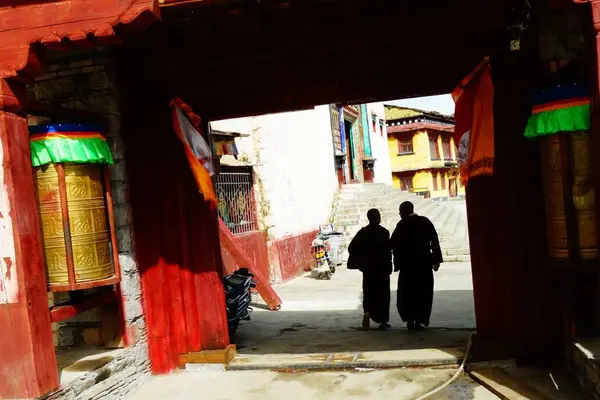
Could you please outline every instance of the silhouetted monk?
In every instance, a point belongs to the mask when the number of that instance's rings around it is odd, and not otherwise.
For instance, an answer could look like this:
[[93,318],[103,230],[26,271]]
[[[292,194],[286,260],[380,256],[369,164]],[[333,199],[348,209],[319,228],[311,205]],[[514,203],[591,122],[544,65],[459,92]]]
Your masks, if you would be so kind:
[[370,320],[380,324],[380,329],[388,329],[390,298],[390,276],[392,272],[391,250],[389,244],[390,232],[380,225],[381,219],[380,212],[376,209],[370,209],[367,214],[369,225],[361,229],[352,240],[349,246],[349,268],[359,269],[363,274],[363,329],[368,330],[370,326]]
[[401,219],[394,231],[391,238],[391,246],[394,257],[394,271],[400,271],[398,284],[397,307],[402,320],[408,323],[408,330],[422,330],[429,325],[433,299],[434,279],[432,270],[437,271],[443,260],[437,233],[434,226],[429,219],[414,213],[414,205],[410,202],[405,202],[400,205],[400,213]]

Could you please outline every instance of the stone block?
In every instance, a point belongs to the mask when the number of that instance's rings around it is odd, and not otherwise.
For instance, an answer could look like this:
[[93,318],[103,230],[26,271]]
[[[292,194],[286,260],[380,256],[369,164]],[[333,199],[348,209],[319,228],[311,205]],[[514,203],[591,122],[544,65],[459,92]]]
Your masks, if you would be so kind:
[[36,77],[36,82],[52,79],[56,78],[58,76],[56,72],[47,72],[49,73],[42,74]]
[[116,161],[114,164],[109,166],[109,169],[111,181],[126,181],[127,179],[125,164],[123,161]]
[[134,257],[133,253],[119,253],[119,262],[121,267],[121,271],[123,275],[130,275],[139,273],[137,263]]
[[118,115],[120,111],[120,103],[117,95],[115,92],[108,90],[100,90],[92,93],[89,98],[86,102],[87,107],[91,110],[96,112],[109,114]]
[[104,115],[102,122],[104,126],[105,130],[105,135],[110,138],[121,137],[121,117],[118,115]]
[[141,291],[140,293],[124,296],[125,299],[124,304],[125,317],[127,322],[133,321],[142,316],[144,312],[142,303],[141,299]]
[[117,160],[124,160],[125,158],[125,148],[123,140],[119,137],[115,137],[111,138],[110,143],[111,151],[114,159]]
[[129,206],[126,204],[114,204],[114,214],[115,226],[118,228],[131,226],[131,219]]
[[129,227],[125,227],[117,229],[117,245],[120,252],[130,252],[133,250],[132,243],[132,233]]
[[114,181],[116,182],[111,182],[111,186],[113,205],[129,205],[129,201],[128,192],[129,188],[127,183],[122,181]]
[[129,298],[130,297],[133,299],[141,297],[141,283],[139,273],[138,275],[137,271],[134,273],[123,273],[122,276],[121,287],[123,295]]
[[61,98],[69,98],[75,91],[75,85],[73,79],[70,77],[60,77],[62,78],[53,79],[37,82],[34,87],[35,95],[38,100],[43,101],[53,100]]
[[[107,89],[109,86],[109,80],[106,72],[99,71],[101,72],[95,72],[90,74],[89,79],[90,90],[96,90]],[[88,67],[92,69],[97,68],[103,69],[102,66],[97,66],[93,67]]]
[[102,332],[102,328],[96,327],[91,328],[87,328],[83,329],[83,338],[86,345],[95,346],[102,346],[104,343]]
[[80,69],[76,68],[78,69],[73,69],[61,70],[57,72],[58,76],[60,77],[67,76],[71,76],[80,74],[82,72],[81,69]]
[[89,59],[85,59],[83,60],[79,60],[70,62],[69,65],[70,68],[77,68],[82,67],[89,66],[93,65],[93,61]]
[[74,328],[71,326],[61,326],[58,331],[58,347],[69,347],[75,345]]

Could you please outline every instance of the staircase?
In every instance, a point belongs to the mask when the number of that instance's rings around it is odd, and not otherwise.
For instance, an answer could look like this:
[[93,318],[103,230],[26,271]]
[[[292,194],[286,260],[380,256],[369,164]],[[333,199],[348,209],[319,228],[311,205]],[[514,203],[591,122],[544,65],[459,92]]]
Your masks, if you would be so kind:
[[369,209],[378,208],[382,217],[382,225],[392,233],[399,219],[399,205],[405,201],[411,201],[415,206],[415,212],[420,215],[428,217],[433,223],[437,230],[445,262],[460,261],[470,261],[470,253],[465,202],[461,200],[441,201],[436,202],[411,193],[405,192],[385,184],[375,183],[371,184],[359,184],[345,185],[340,191],[333,210],[333,222],[337,230],[343,232],[348,245],[359,229],[368,223],[366,214]]

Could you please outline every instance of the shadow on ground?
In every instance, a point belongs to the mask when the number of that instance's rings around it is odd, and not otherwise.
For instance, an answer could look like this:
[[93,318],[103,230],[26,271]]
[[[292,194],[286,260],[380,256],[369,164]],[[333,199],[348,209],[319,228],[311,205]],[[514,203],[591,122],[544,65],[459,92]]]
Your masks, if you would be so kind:
[[[362,308],[360,304],[362,296],[359,292],[354,301],[332,298],[329,304],[331,309],[327,309],[327,302],[306,300],[294,302],[276,312],[264,311],[258,307],[252,315],[252,320],[241,324],[235,339],[240,354],[275,354],[318,353],[403,350],[429,348],[453,348],[466,346],[470,333],[475,329],[473,306],[473,295],[471,290],[436,290],[430,328],[423,332],[408,332],[396,311],[396,292],[392,293],[390,316],[391,329],[387,331],[371,330],[365,333],[361,328]],[[319,310],[300,310],[317,306]],[[308,292],[307,297],[318,293]],[[378,326],[373,323],[373,329]]]

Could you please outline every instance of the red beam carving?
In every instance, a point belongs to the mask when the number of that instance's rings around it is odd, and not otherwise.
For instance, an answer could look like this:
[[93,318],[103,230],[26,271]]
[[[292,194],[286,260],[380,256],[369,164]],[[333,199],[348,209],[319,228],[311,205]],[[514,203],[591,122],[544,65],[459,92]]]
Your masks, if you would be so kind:
[[50,308],[51,322],[56,322],[66,320],[91,309],[96,308],[116,302],[118,299],[115,290],[90,296],[79,301],[71,301],[54,306]]
[[146,19],[150,23],[159,17],[159,10],[156,0],[107,0],[103,1],[75,0],[67,0],[11,7],[0,7],[0,60],[0,78],[13,77],[27,66],[31,51],[30,45],[34,43],[50,44],[60,42],[64,40],[77,41],[85,40],[90,35],[97,37],[114,36],[113,27],[122,24],[128,24],[139,18]]
[[219,226],[221,246],[232,255],[238,265],[246,267],[254,274],[258,292],[271,310],[276,310],[280,308],[282,301],[269,283],[269,278],[268,273],[259,269],[255,264],[245,253],[238,243],[235,237],[230,231],[224,222],[219,217]]

